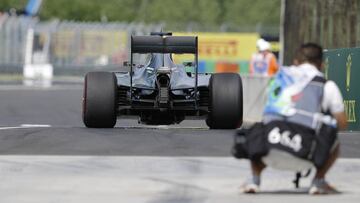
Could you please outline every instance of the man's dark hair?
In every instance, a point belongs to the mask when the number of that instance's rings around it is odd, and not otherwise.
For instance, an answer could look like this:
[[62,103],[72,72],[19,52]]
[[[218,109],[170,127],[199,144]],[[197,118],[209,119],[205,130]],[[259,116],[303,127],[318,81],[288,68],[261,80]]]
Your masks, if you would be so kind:
[[318,68],[320,68],[322,63],[323,57],[323,50],[321,46],[315,43],[304,43],[306,44],[302,44],[298,50],[297,50],[295,58],[300,63],[308,62],[314,65]]

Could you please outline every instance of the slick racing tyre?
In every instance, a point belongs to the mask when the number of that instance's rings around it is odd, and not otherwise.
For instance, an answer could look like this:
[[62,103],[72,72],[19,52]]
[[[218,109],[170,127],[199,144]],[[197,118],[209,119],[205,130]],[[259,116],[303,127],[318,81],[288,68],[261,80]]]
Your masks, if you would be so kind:
[[243,94],[242,83],[240,75],[235,73],[218,73],[212,75],[210,79],[209,86],[210,99],[209,112],[208,117],[206,121],[207,125],[212,129],[233,129],[241,126],[243,119]]
[[113,128],[116,123],[117,116],[116,115],[117,89],[117,82],[115,74],[110,72],[90,72],[85,75],[83,98],[83,111],[82,115],[85,126],[89,128]]

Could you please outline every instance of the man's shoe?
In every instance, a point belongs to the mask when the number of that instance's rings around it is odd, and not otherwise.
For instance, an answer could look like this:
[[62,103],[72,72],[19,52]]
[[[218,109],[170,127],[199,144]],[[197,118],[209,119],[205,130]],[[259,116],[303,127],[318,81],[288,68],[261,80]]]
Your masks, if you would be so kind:
[[259,192],[259,186],[257,184],[251,183],[245,183],[242,187],[241,185],[241,189],[243,193],[250,194],[254,194]]
[[315,179],[312,184],[309,190],[309,194],[314,195],[318,195],[335,194],[339,194],[340,192],[330,185],[323,179]]

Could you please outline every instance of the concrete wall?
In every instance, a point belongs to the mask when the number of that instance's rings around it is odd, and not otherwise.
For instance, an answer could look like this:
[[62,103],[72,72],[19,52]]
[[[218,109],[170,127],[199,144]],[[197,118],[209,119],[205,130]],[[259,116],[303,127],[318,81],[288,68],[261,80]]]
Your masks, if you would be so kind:
[[259,121],[262,119],[262,115],[263,111],[266,101],[266,91],[270,78],[265,77],[247,76],[242,76],[243,88],[244,113],[244,121],[249,122]]

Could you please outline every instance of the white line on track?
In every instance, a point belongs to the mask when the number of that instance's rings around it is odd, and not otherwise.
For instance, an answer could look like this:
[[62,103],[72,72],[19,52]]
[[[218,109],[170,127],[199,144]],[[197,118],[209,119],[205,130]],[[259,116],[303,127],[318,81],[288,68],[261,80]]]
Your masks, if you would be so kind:
[[72,90],[79,90],[83,88],[82,85],[76,84],[75,85],[53,85],[50,87],[41,87],[33,86],[35,87],[30,87],[19,85],[0,85],[0,90],[3,91],[12,91],[16,90],[25,91],[25,90],[38,91],[63,90],[68,90],[70,86]]
[[35,124],[23,124],[19,126],[0,127],[0,130],[18,129],[22,129],[35,128],[47,128],[51,127],[51,125]]
[[164,125],[150,126],[143,125],[139,126],[116,126],[116,128],[131,129],[156,129],[154,130],[163,129],[167,130],[170,129],[197,129],[195,130],[202,129],[210,129],[207,127],[199,127],[183,126],[176,126],[168,125]]

